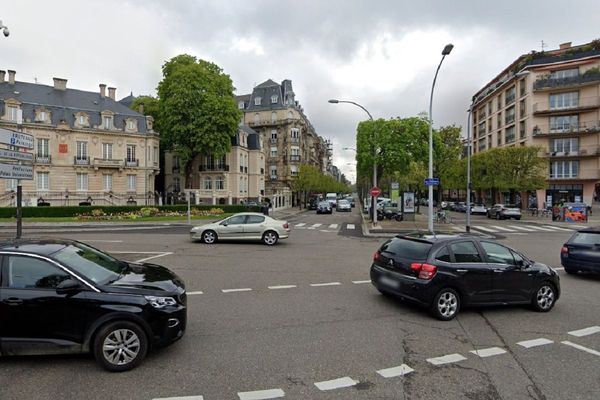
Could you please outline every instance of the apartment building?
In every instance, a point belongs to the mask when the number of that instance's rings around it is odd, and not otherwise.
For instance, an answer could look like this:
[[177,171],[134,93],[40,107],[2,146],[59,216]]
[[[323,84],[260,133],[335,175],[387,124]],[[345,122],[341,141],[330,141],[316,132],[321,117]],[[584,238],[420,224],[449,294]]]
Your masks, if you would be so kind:
[[561,44],[559,49],[541,52],[533,52],[519,57],[473,96],[472,111],[472,153],[484,152],[495,147],[514,146],[538,146],[543,149],[541,155],[547,159],[547,187],[530,193],[527,202],[536,202],[539,207],[563,202],[582,201],[589,204],[598,197],[600,180],[600,41],[597,40],[583,45],[573,46],[569,43]]
[[[22,180],[24,205],[35,205],[42,200],[53,205],[76,205],[80,202],[91,202],[95,204],[155,204],[154,177],[159,171],[159,134],[153,130],[153,119],[130,109],[116,100],[116,89],[100,83],[98,93],[67,88],[67,79],[54,78],[54,86],[17,81],[15,71],[8,70],[8,77],[5,71],[0,71],[0,127],[34,135],[34,181]],[[5,179],[0,188],[0,206],[14,205],[17,181]]]

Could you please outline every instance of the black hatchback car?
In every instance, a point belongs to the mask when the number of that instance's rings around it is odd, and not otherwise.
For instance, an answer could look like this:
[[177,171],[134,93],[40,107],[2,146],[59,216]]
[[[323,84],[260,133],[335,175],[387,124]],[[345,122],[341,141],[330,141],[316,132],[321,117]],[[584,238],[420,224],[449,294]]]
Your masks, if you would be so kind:
[[430,308],[435,317],[442,320],[449,320],[455,317],[461,308],[465,306],[520,304],[531,304],[535,310],[544,312],[551,310],[560,295],[559,275],[550,267],[530,260],[519,252],[491,240],[467,236],[449,235],[416,235],[412,236],[398,236],[387,241],[375,252],[370,272],[372,284],[383,294],[398,296]]
[[600,272],[600,228],[589,228],[575,232],[567,242],[561,247],[561,263],[567,273],[572,274],[579,272]]
[[183,280],[166,268],[158,265],[120,261],[92,247],[76,241],[47,239],[7,241],[0,245],[0,355],[18,355],[84,353],[91,352],[102,367],[112,371],[125,371],[139,365],[151,347],[170,344],[183,336],[186,326],[186,295]]

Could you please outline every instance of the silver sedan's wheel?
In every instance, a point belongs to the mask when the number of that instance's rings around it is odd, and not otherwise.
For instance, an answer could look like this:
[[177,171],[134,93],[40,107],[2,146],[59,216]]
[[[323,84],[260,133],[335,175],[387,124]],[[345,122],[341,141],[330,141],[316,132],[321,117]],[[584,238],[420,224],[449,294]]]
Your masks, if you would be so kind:
[[552,309],[555,303],[556,297],[555,289],[552,285],[548,283],[543,283],[535,293],[532,303],[533,306],[536,311],[546,312]]
[[95,338],[93,346],[93,352],[98,362],[107,370],[116,372],[125,371],[133,368],[139,364],[145,357],[148,347],[146,334],[137,324],[127,321],[117,321],[104,326],[98,333]]
[[215,232],[210,230],[203,232],[201,236],[202,240],[205,244],[212,244],[216,242],[217,238],[217,236]]
[[262,240],[264,244],[270,246],[275,245],[278,241],[278,236],[276,232],[272,231],[268,231],[263,234]]
[[456,316],[460,309],[460,298],[457,292],[450,288],[445,288],[440,291],[436,296],[432,305],[432,311],[436,318],[446,321],[452,319]]

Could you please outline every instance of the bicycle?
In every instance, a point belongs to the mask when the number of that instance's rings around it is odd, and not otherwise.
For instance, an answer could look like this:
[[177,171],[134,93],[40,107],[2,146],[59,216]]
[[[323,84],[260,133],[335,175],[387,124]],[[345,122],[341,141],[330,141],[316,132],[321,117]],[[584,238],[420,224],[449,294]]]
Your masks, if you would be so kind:
[[441,223],[448,223],[446,224],[452,223],[452,218],[447,211],[438,211],[434,216],[434,222]]

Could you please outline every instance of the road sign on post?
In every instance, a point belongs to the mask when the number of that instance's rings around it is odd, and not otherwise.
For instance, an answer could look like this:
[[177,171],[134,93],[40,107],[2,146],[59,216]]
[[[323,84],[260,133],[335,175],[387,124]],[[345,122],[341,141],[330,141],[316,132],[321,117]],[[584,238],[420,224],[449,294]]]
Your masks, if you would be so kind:
[[22,165],[16,164],[0,163],[0,178],[5,179],[33,180],[33,167],[30,165]]
[[426,186],[438,186],[440,183],[439,178],[426,178],[424,181]]
[[381,189],[378,187],[372,187],[370,191],[371,196],[375,197],[379,197],[381,194]]
[[6,129],[0,127],[0,143],[23,148],[30,149],[34,149],[34,139],[33,135],[27,134]]

